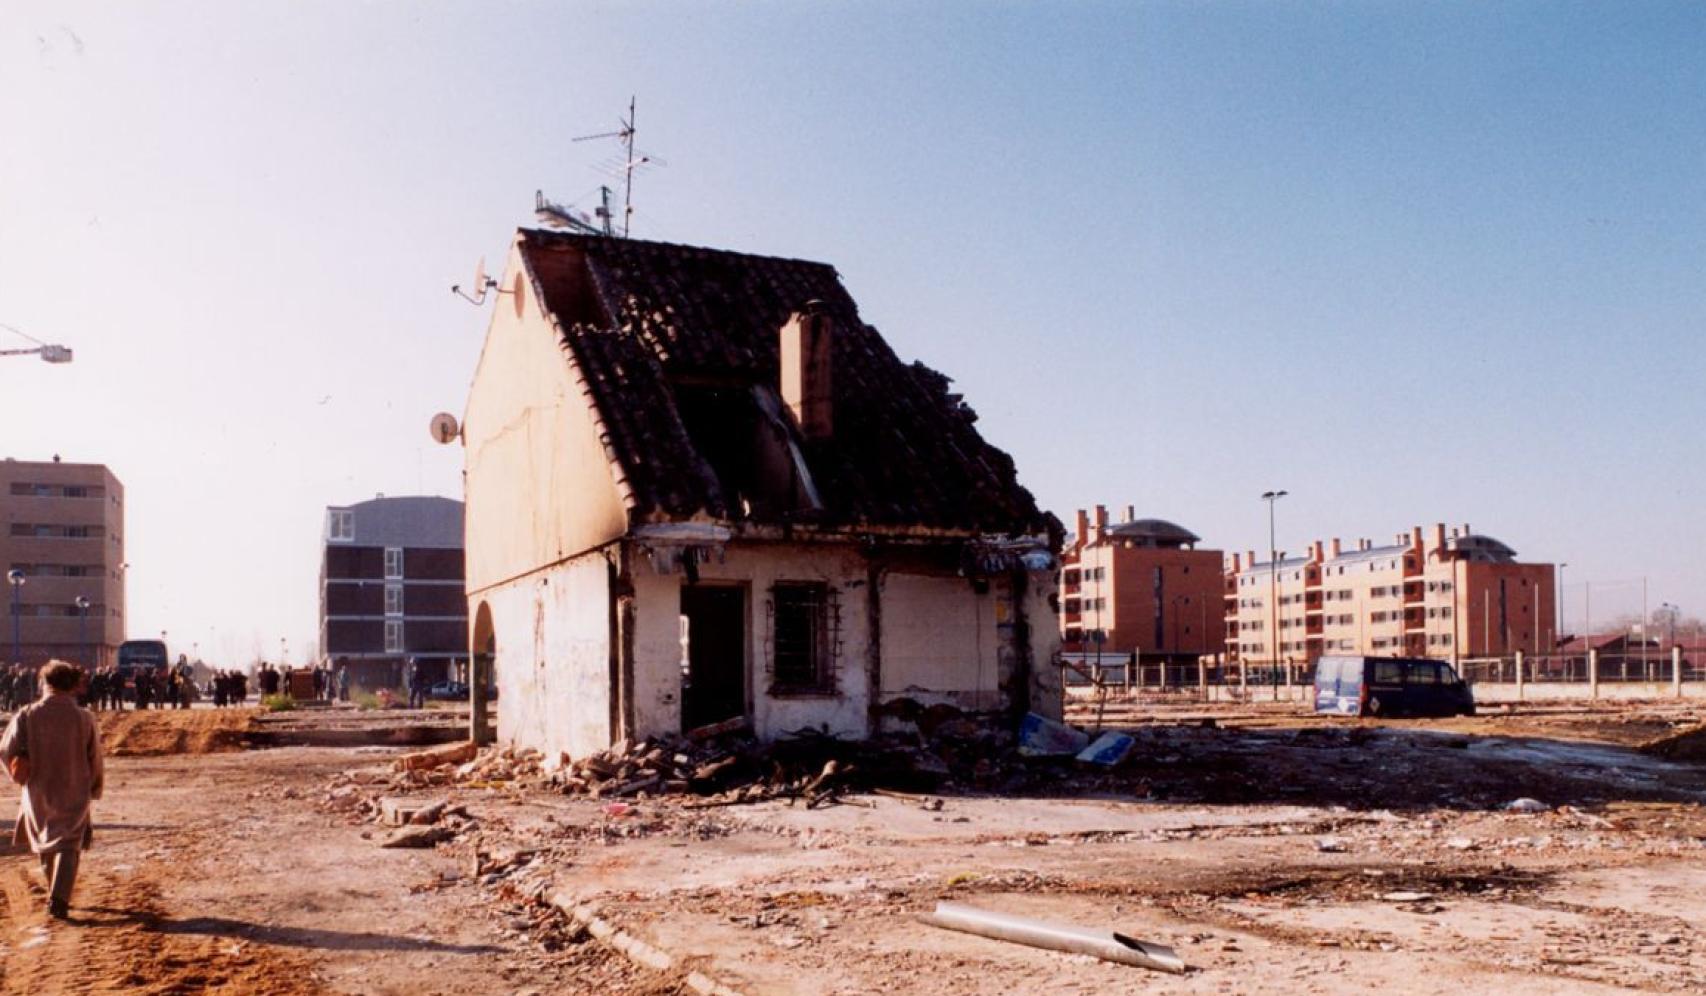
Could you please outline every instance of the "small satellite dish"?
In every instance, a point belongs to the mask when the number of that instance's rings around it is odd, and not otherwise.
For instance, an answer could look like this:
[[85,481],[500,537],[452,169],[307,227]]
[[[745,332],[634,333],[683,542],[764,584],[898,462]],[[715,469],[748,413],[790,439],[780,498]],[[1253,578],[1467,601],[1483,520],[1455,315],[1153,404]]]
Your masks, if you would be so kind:
[[433,416],[430,423],[430,432],[433,439],[440,444],[450,444],[459,438],[461,430],[457,420],[454,416],[448,413],[441,412]]
[[483,256],[476,264],[471,294],[463,290],[460,284],[451,286],[452,293],[476,305],[482,305],[488,290],[497,286],[497,281],[487,275]]

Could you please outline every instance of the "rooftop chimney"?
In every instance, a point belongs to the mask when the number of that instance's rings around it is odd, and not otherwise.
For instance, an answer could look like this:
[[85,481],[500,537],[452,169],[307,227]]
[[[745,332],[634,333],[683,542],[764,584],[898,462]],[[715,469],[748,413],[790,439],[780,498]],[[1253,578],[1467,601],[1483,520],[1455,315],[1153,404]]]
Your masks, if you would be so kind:
[[1320,564],[1324,559],[1323,551],[1324,547],[1323,542],[1319,540],[1314,540],[1312,546],[1313,561]]
[[1235,574],[1240,573],[1242,568],[1242,559],[1240,553],[1234,552],[1231,555],[1231,572]]
[[1334,537],[1331,541],[1330,547],[1332,557],[1336,559],[1342,555],[1342,544],[1340,538]]
[[832,363],[833,321],[824,311],[822,303],[816,300],[807,302],[802,310],[791,315],[780,331],[780,393],[805,439],[826,439],[833,435]]
[[1419,526],[1415,526],[1412,530],[1410,541],[1411,545],[1416,548],[1420,548],[1423,543],[1423,529]]
[[1094,507],[1095,513],[1095,524],[1102,529],[1106,529],[1108,522],[1108,513],[1105,505],[1098,504]]
[[1434,549],[1443,550],[1446,544],[1446,526],[1442,523],[1436,523],[1434,530]]
[[1130,504],[1125,507],[1124,522],[1129,523],[1135,522],[1135,506]]
[[1079,508],[1076,512],[1075,530],[1076,546],[1083,549],[1088,539],[1088,518],[1086,510]]

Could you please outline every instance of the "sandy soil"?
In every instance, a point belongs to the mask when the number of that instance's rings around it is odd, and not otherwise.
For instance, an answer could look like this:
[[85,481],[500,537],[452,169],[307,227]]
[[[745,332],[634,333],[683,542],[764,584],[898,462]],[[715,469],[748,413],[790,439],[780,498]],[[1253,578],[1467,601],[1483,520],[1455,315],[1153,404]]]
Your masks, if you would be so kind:
[[[395,750],[286,748],[276,750],[112,758],[106,799],[98,804],[95,846],[86,855],[69,923],[47,919],[42,877],[33,856],[13,852],[0,859],[0,994],[24,993],[441,994],[512,994],[524,992],[672,992],[672,980],[652,978],[597,944],[536,928],[530,910],[479,884],[449,852],[380,850],[368,828],[347,826],[318,812],[310,798],[331,772],[389,757]],[[124,726],[183,723],[193,732],[230,722],[209,711],[151,714]],[[12,820],[18,790],[0,790],[0,819]]]
[[[44,918],[39,870],[26,854],[0,858],[0,992],[531,994],[684,992],[678,978],[637,968],[571,926],[539,899],[556,892],[591,903],[613,922],[747,993],[1231,993],[1692,992],[1706,989],[1706,768],[1644,755],[1627,747],[1688,719],[1627,708],[1394,724],[1332,724],[1278,710],[1220,710],[1211,729],[1189,710],[1128,723],[1141,740],[1135,762],[1078,797],[1035,790],[1022,795],[863,796],[813,811],[779,802],[701,809],[682,799],[641,801],[630,809],[505,784],[427,789],[419,795],[467,806],[476,828],[432,851],[379,849],[380,826],[328,804],[332,782],[386,771],[396,748],[304,748],[116,757],[70,924]],[[1193,969],[1174,977],[937,930],[916,920],[942,898],[1126,932],[1175,947]],[[243,715],[202,710],[124,720],[113,738],[142,750],[220,746]],[[1547,807],[1532,814],[1499,808],[1517,795],[1533,795]],[[0,792],[0,819],[17,796]]]
[[184,710],[103,711],[98,713],[104,751],[111,757],[199,754],[243,750],[246,737],[255,726],[258,709],[192,709]]

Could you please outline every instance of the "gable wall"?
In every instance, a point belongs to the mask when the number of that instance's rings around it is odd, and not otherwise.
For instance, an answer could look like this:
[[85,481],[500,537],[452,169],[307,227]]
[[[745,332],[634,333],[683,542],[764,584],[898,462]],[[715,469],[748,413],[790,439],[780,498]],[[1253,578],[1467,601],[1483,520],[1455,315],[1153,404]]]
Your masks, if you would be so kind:
[[602,446],[591,400],[582,390],[570,358],[540,307],[530,281],[516,279],[523,271],[518,251],[512,247],[500,286],[506,293],[493,289],[492,320],[470,392],[464,419],[467,585],[471,594],[619,538],[626,528],[626,512]]

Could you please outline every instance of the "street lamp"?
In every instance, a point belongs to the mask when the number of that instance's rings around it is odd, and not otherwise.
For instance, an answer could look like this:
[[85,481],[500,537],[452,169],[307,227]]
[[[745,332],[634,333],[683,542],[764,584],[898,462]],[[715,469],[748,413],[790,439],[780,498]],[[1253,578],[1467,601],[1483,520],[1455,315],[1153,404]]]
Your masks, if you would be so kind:
[[1667,628],[1667,645],[1674,647],[1675,643],[1675,625],[1681,609],[1673,603],[1663,602],[1658,609],[1666,614]]
[[21,589],[27,579],[22,569],[14,568],[7,573],[7,580],[12,588],[13,646],[13,664],[21,664]]
[[88,645],[86,637],[86,624],[87,612],[91,604],[87,597],[79,595],[74,600],[74,605],[78,609],[79,625],[79,641],[80,651],[85,659],[85,663],[89,663],[88,658]]
[[[1268,502],[1270,525],[1270,618],[1272,629],[1270,636],[1273,650],[1272,661],[1276,671],[1271,675],[1272,684],[1278,685],[1277,668],[1279,663],[1280,639],[1277,592],[1277,573],[1278,569],[1275,524],[1275,505],[1279,499],[1289,495],[1285,490],[1271,490],[1261,494],[1261,499]],[[1288,687],[1290,683],[1289,667],[1286,674]]]

